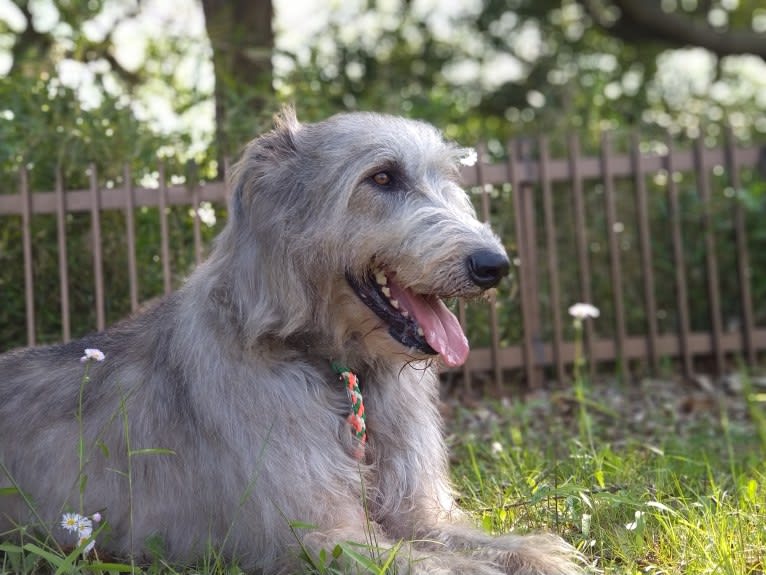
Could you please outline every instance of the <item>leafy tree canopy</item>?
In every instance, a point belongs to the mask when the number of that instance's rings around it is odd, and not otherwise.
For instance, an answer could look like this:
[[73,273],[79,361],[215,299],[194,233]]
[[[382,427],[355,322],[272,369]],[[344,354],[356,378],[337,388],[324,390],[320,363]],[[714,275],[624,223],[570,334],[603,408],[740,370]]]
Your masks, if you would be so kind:
[[[319,25],[292,45],[282,41],[292,30],[280,28],[281,15],[297,9],[294,3],[275,0],[276,27],[262,25],[271,20],[272,0],[175,0],[169,3],[152,0],[0,0],[0,72],[5,61],[5,91],[18,87],[16,102],[28,91],[25,82],[41,83],[50,94],[60,94],[59,87],[81,85],[75,99],[95,109],[109,101],[134,119],[186,137],[169,140],[208,158],[208,143],[218,146],[209,157],[235,154],[243,142],[264,126],[281,101],[295,102],[302,117],[313,119],[343,109],[375,109],[425,118],[445,127],[450,136],[469,141],[485,135],[501,139],[518,133],[574,129],[594,133],[603,128],[638,124],[716,139],[722,122],[731,123],[740,137],[750,138],[766,132],[766,63],[766,10],[759,0],[481,0],[457,6],[407,0],[370,0],[338,4],[332,9],[313,5]],[[38,113],[29,106],[8,111],[15,116]]]

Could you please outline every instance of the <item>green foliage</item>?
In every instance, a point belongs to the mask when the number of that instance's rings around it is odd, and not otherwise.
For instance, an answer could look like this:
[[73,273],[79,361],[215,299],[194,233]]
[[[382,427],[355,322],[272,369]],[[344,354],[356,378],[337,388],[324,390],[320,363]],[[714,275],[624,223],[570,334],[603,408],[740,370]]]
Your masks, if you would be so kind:
[[[28,169],[30,190],[53,191],[58,170],[67,189],[89,189],[91,167],[95,169],[99,186],[108,194],[110,188],[123,186],[124,167],[130,168],[134,180],[156,185],[160,162],[164,162],[168,180],[182,182],[215,173],[214,164],[200,157],[201,165],[192,173],[180,153],[190,145],[187,136],[160,136],[138,119],[123,98],[104,96],[98,109],[83,109],[76,93],[53,79],[2,78],[0,84],[0,193],[19,193],[19,169]],[[59,341],[61,337],[60,300],[56,219],[54,215],[35,215],[32,220],[32,234],[37,331],[41,342]],[[4,216],[0,228],[0,285],[5,301],[0,310],[0,340],[4,349],[26,343],[21,218]],[[90,216],[86,213],[71,213],[65,218],[73,336],[83,335],[95,328],[94,289]],[[130,312],[124,214],[118,211],[104,211],[101,216],[105,276],[108,282],[107,319],[111,324]],[[162,293],[162,268],[159,259],[159,215],[157,209],[143,208],[135,214],[140,297],[143,301]],[[168,213],[171,253],[176,273],[182,278],[193,262],[191,218],[187,208],[171,208]],[[203,225],[203,238],[209,242],[217,228]]]

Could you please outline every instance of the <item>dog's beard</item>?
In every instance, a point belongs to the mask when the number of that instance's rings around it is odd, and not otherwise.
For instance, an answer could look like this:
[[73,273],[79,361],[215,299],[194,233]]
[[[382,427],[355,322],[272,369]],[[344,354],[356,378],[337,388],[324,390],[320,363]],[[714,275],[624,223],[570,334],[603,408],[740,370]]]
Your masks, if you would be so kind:
[[347,281],[357,295],[388,327],[389,335],[406,347],[427,355],[439,355],[447,366],[454,367],[462,365],[467,358],[469,351],[468,341],[457,319],[438,296],[419,294],[397,283],[393,274],[378,270],[369,270],[361,280],[348,272]]

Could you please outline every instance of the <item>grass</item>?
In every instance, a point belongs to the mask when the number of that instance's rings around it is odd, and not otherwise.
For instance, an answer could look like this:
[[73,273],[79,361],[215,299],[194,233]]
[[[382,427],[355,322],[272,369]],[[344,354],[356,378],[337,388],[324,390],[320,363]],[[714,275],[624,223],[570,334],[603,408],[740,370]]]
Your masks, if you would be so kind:
[[[648,380],[624,385],[608,381],[590,386],[580,377],[573,386],[510,400],[478,400],[470,409],[456,399],[448,401],[448,440],[452,453],[453,476],[463,504],[485,530],[495,533],[547,530],[558,532],[585,553],[598,569],[615,574],[753,575],[766,573],[766,406],[764,395],[750,388],[748,381],[737,395],[710,396],[673,381]],[[0,539],[0,575],[15,573],[96,573],[131,572],[162,575],[199,573],[234,574],[240,570],[224,564],[214,550],[195,570],[171,565],[162,559],[161,550],[150,567],[81,559],[80,550],[63,551],[54,544],[29,532],[21,542]],[[307,561],[307,570],[316,573],[337,573],[332,556],[343,553],[367,572],[388,573],[387,564],[396,550],[379,554],[373,562],[351,544]]]
[[743,396],[714,398],[699,394],[673,381],[646,381],[627,390],[603,384],[592,388],[544,394],[532,399],[481,405],[479,413],[456,406],[456,424],[451,437],[454,473],[463,506],[472,511],[485,529],[495,533],[549,529],[559,532],[608,574],[763,574],[766,570],[766,449],[760,397],[747,389]]

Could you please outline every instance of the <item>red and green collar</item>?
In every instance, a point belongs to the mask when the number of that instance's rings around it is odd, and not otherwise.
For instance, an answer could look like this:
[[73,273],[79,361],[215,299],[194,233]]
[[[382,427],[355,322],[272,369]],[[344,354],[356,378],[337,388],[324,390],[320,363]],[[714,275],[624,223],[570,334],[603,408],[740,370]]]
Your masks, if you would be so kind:
[[358,377],[352,371],[336,362],[332,362],[332,368],[338,374],[340,379],[344,384],[351,403],[351,413],[348,415],[347,420],[351,426],[355,436],[362,443],[362,448],[358,456],[359,460],[363,455],[363,449],[367,439],[366,426],[366,418],[362,395],[360,391]]

